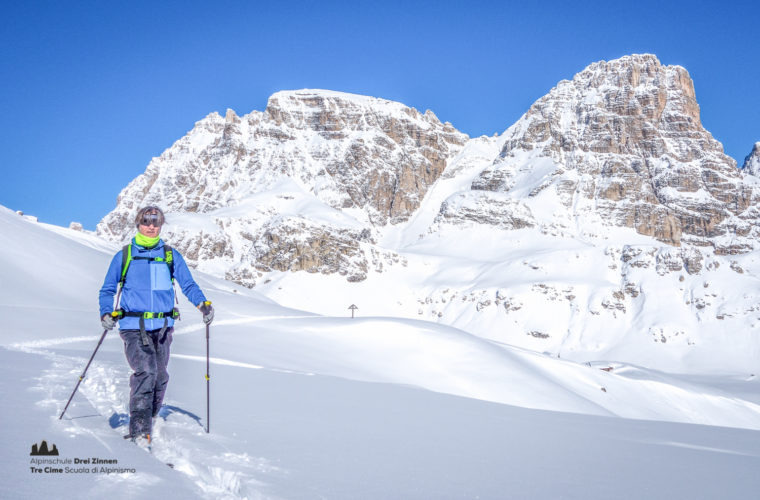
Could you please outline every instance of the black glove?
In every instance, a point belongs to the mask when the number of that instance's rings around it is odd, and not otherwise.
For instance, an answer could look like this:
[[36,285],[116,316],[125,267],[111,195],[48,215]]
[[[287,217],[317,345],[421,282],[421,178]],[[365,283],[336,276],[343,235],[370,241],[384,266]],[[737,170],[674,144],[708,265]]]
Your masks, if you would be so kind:
[[101,317],[101,323],[103,327],[105,330],[109,330],[113,329],[116,323],[114,317],[110,314],[106,314]]
[[206,325],[209,325],[212,321],[214,317],[214,310],[212,306],[210,301],[203,302],[198,308],[203,315],[203,320]]

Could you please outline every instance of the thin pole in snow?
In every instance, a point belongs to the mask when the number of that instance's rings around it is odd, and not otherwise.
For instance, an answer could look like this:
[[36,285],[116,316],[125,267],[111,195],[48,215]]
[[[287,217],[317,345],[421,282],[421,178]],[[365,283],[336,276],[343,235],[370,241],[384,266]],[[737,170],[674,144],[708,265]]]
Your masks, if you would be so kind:
[[209,357],[209,326],[207,323],[206,326],[206,374],[205,376],[207,384],[207,421],[206,432],[209,433],[210,431],[210,392]]
[[58,419],[61,420],[66,411],[70,404],[82,381],[85,377],[87,371],[106,335],[109,330],[105,329],[99,340],[97,345],[88,362],[83,372],[80,376],[78,381],[68,401]]

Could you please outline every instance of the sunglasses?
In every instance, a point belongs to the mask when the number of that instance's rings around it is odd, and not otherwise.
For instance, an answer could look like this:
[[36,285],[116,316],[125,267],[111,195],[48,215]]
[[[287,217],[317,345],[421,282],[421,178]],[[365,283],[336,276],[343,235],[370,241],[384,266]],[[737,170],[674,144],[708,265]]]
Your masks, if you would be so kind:
[[159,227],[163,224],[162,217],[158,214],[147,214],[143,216],[140,222],[142,226],[150,226]]

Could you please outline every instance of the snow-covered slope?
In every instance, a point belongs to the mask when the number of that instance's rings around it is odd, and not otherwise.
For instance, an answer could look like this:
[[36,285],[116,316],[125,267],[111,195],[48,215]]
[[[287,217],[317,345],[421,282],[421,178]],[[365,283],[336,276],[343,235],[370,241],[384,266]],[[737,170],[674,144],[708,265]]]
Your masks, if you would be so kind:
[[[117,334],[109,333],[64,420],[57,418],[98,338],[97,291],[114,248],[104,248],[88,234],[37,224],[0,207],[0,283],[0,315],[3,319],[0,348],[4,369],[2,397],[15,416],[2,426],[3,452],[1,462],[9,477],[3,484],[3,496],[11,498],[76,491],[77,497],[139,498],[156,493],[168,498],[434,497],[472,495],[495,498],[506,492],[534,498],[582,498],[612,494],[634,498],[651,492],[700,498],[718,492],[726,498],[740,498],[760,485],[752,472],[759,464],[760,432],[679,424],[632,422],[610,416],[760,429],[758,379],[751,375],[695,380],[618,363],[576,363],[490,341],[447,326],[398,318],[358,318],[317,316],[277,305],[257,292],[196,272],[196,277],[218,309],[211,331],[212,414],[208,422],[205,413],[205,340],[202,324],[190,305],[181,302],[185,314],[175,333],[169,393],[157,424],[153,458],[122,439],[127,412],[128,370]],[[43,439],[58,446],[62,458],[89,457],[116,460],[126,473],[31,473],[28,449]],[[643,483],[638,476],[655,464],[656,473]],[[685,481],[683,464],[696,479]],[[599,471],[604,471],[606,481],[596,481]],[[174,463],[174,472],[160,462]]]

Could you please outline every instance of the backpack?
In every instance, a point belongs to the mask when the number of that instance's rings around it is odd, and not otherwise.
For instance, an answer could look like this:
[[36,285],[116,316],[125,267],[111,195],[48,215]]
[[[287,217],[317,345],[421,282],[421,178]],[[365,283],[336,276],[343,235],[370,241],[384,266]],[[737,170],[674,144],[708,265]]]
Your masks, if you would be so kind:
[[165,244],[164,245],[164,257],[132,257],[131,250],[132,245],[131,243],[124,246],[122,250],[122,261],[121,274],[119,282],[120,287],[123,288],[126,278],[128,268],[132,260],[147,260],[152,261],[165,262],[169,268],[170,277],[173,285],[174,285],[174,270],[173,251],[171,247]]
[[[132,243],[124,246],[122,250],[122,269],[119,284],[120,288],[118,293],[120,294],[126,280],[127,271],[132,260],[144,260],[161,262],[165,262],[169,268],[169,271],[173,289],[175,285],[173,253],[171,246],[164,244],[164,257],[143,257],[139,256],[133,257],[131,253]],[[140,331],[143,345],[149,345],[150,343],[145,330],[145,319],[164,319],[164,324],[159,335],[162,336],[166,330],[167,326],[167,318],[172,318],[176,320],[180,318],[179,310],[175,307],[172,311],[164,312],[142,312],[124,311],[122,308],[118,309],[118,317],[139,317]],[[178,299],[175,291],[174,296],[178,304]]]

